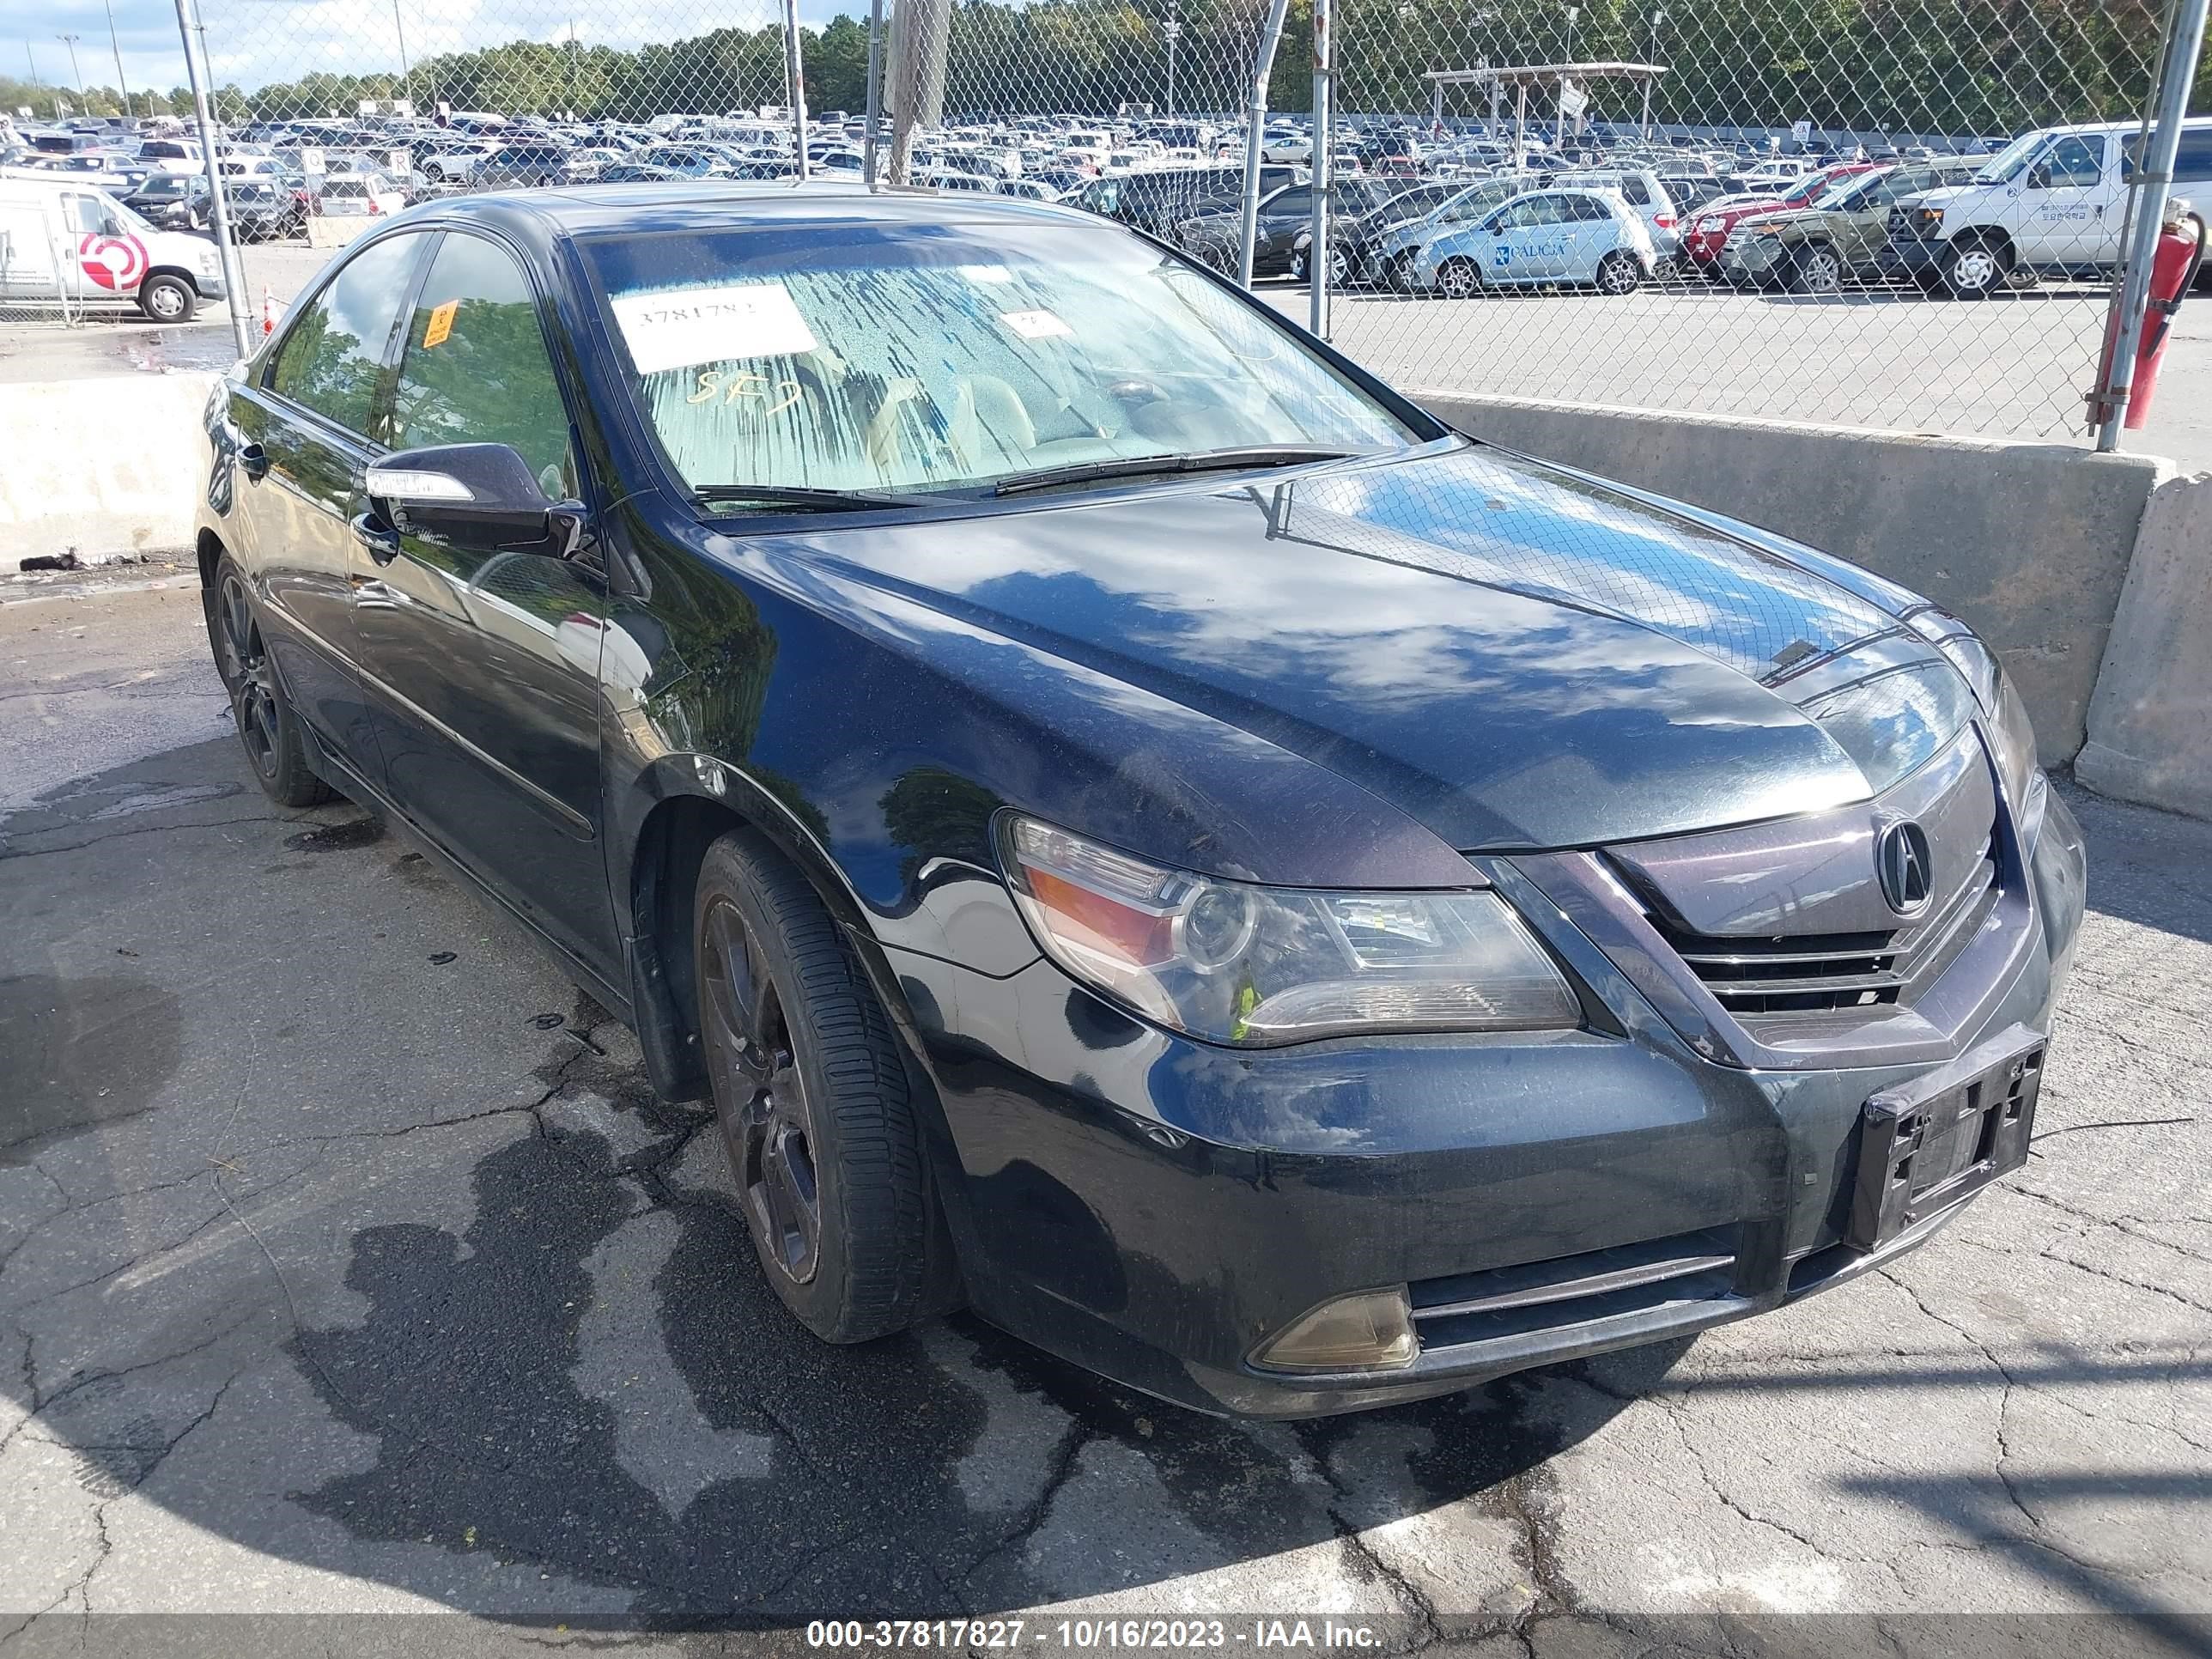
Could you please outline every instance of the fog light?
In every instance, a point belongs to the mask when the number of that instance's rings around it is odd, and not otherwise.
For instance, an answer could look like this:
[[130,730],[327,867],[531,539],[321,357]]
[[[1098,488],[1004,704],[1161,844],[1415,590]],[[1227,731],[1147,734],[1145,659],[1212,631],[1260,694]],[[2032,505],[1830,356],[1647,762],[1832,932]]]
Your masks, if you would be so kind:
[[1419,1352],[1406,1288],[1401,1285],[1336,1297],[1315,1308],[1263,1344],[1254,1354],[1254,1364],[1273,1370],[1314,1372],[1400,1368],[1410,1364]]

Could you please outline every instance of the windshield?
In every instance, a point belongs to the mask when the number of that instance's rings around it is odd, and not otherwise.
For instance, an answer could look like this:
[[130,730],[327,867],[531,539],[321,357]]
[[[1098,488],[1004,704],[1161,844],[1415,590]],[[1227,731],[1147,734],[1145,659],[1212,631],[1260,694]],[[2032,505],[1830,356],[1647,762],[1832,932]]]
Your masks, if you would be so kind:
[[1115,228],[1079,225],[943,224],[809,226],[803,236],[721,229],[582,241],[631,364],[630,387],[675,472],[692,489],[733,485],[844,491],[958,489],[1042,469],[1270,445],[1368,452],[1410,441],[1405,427],[1302,345],[1295,335],[1183,262]]
[[1976,183],[1995,184],[2005,182],[2025,165],[2029,156],[2045,143],[2045,134],[2028,133],[2016,138],[1984,165],[1974,176]]

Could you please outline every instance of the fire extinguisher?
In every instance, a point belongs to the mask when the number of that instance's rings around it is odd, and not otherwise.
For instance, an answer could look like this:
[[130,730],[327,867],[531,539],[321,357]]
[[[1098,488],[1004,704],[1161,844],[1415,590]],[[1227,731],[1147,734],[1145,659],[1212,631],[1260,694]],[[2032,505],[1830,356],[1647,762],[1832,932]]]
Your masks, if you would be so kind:
[[2174,316],[2205,263],[2209,227],[2203,216],[2189,210],[2186,204],[2179,204],[2162,227],[2154,256],[2145,320],[2138,347],[2132,390],[2124,424],[2127,429],[2140,429],[2147,421],[2162,353]]
[[[2174,316],[2207,259],[2208,222],[2185,202],[2169,198],[2164,222],[2154,251],[2143,326],[2140,333],[2124,425],[2129,430],[2139,429],[2147,422],[2162,353]],[[2090,395],[2092,429],[2108,418],[2112,403],[2112,361],[2120,321],[2117,308],[2109,322],[2100,356],[2097,392]]]

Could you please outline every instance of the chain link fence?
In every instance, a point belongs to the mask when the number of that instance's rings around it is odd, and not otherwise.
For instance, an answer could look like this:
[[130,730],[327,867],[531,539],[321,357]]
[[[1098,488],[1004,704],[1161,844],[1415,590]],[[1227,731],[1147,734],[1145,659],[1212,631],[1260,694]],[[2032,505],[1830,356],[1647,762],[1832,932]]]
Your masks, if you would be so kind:
[[[1304,321],[1314,205],[1309,169],[1328,163],[1328,333],[1349,353],[1406,387],[2002,435],[2079,433],[2123,240],[2136,131],[2149,98],[2166,0],[902,0],[830,15],[749,0],[200,0],[214,115],[240,153],[222,158],[239,239],[339,243],[363,220],[444,192],[597,180],[859,176],[1067,201],[1126,222],[1235,274],[1245,237],[1248,131],[1262,149],[1250,254],[1259,289]],[[135,94],[142,128],[190,151],[191,98],[185,88]],[[1315,131],[1316,3],[1334,66],[1326,131]]]

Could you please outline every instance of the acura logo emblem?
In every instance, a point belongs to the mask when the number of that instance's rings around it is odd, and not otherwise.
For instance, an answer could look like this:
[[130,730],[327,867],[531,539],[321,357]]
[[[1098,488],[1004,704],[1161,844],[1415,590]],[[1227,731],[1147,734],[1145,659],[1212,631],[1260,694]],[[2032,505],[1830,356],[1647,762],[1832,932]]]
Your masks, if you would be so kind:
[[1877,877],[1888,905],[1901,916],[1911,916],[1926,907],[1932,890],[1932,859],[1927,836],[1917,823],[1907,820],[1888,824],[1880,831],[1875,843],[1875,858]]

